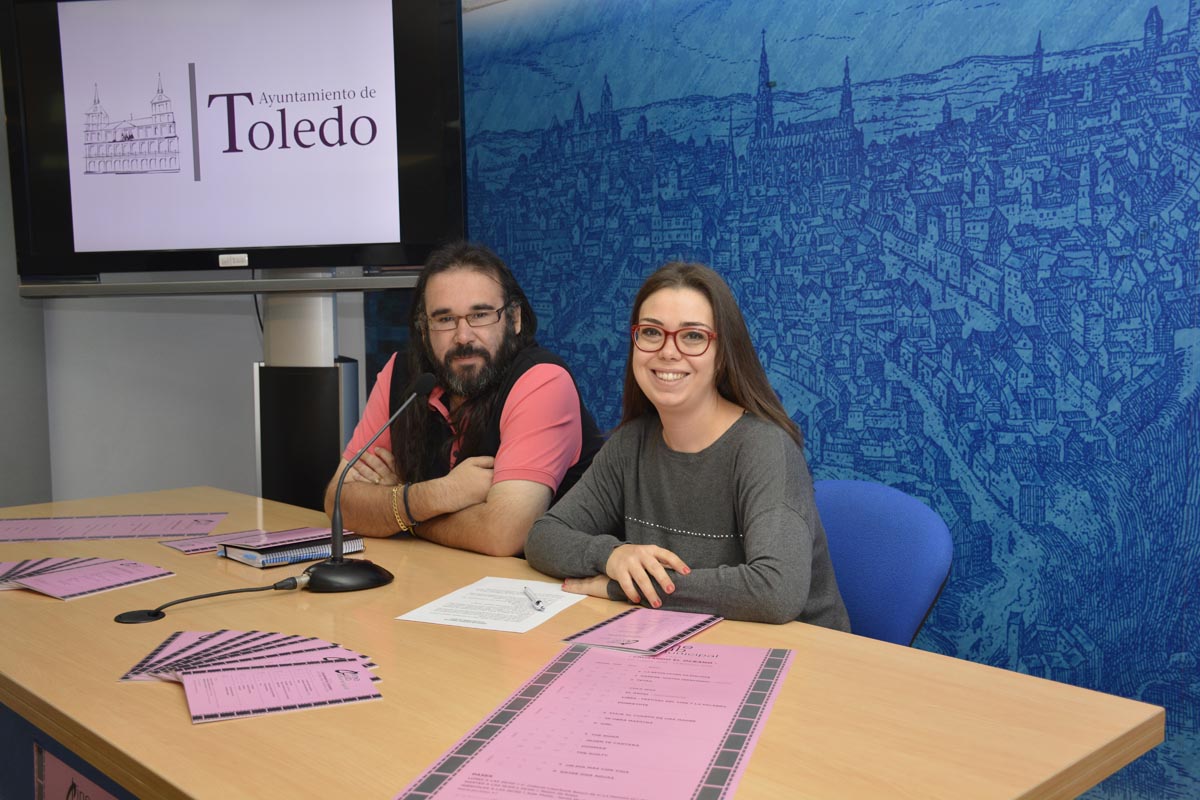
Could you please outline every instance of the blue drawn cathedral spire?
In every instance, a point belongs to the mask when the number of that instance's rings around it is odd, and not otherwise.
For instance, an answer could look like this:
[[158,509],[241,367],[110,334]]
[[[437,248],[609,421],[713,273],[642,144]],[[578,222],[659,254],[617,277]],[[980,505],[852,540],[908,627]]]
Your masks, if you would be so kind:
[[844,71],[840,102],[840,108],[839,117],[848,127],[853,125],[854,119],[854,113],[849,64],[848,56],[846,56],[844,63]]
[[1156,54],[1161,50],[1163,37],[1163,21],[1158,6],[1152,6],[1147,14],[1144,24],[1143,49],[1146,53]]
[[755,122],[754,133],[756,138],[765,138],[772,134],[774,127],[773,102],[772,92],[773,84],[770,79],[769,69],[765,41],[765,30],[763,30],[760,57],[759,73],[757,91],[755,99]]
[[1035,78],[1042,76],[1044,65],[1044,49],[1043,49],[1041,32],[1039,30],[1036,45],[1033,55],[1033,63],[1032,76]]
[[737,156],[735,146],[734,130],[733,125],[733,108],[731,104],[729,109],[728,122],[728,140],[729,156],[728,187],[731,192],[738,192]]
[[1187,46],[1189,50],[1196,50],[1200,45],[1200,0],[1189,0],[1188,5],[1187,36]]
[[576,131],[582,130],[585,124],[585,114],[580,93],[577,91],[572,117],[574,125]]

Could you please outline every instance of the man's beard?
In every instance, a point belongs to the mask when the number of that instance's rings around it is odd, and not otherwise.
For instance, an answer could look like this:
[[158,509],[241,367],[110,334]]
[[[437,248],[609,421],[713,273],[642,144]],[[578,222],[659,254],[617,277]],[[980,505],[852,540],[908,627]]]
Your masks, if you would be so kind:
[[[434,361],[434,371],[439,384],[450,394],[470,401],[486,395],[498,386],[519,349],[518,337],[510,320],[506,320],[504,336],[494,357],[484,348],[470,344],[457,345],[447,352],[441,361]],[[482,366],[457,371],[449,365],[454,358],[477,356],[483,361]]]

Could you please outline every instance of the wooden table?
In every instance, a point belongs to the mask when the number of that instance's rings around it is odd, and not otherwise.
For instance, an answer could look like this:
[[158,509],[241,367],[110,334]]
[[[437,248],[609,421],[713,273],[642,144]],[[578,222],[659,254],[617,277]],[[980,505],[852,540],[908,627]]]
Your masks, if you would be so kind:
[[[394,617],[484,576],[542,578],[521,560],[480,556],[413,540],[368,540],[366,556],[394,572],[396,581],[380,589],[342,594],[284,591],[233,595],[174,606],[160,622],[119,626],[112,618],[123,610],[151,608],[187,595],[271,583],[300,571],[299,567],[263,571],[209,555],[185,556],[150,539],[0,543],[0,560],[69,555],[124,557],[167,567],[175,577],[66,602],[21,589],[0,594],[0,620],[6,644],[0,651],[0,701],[141,798],[333,797],[390,799],[564,647],[561,639],[627,606],[589,597],[524,635],[396,621]],[[698,635],[701,642],[794,649],[796,658],[738,789],[737,798],[953,798],[1074,797],[1164,740],[1164,710],[1158,707],[986,666],[797,623],[778,626],[726,621]],[[370,655],[377,662],[383,701],[200,725],[191,724],[181,686],[171,683],[118,683],[116,679],[173,631],[224,628],[286,632],[321,637]],[[316,512],[208,487],[0,509],[0,517],[62,516],[128,513],[229,512],[217,532],[329,524]]]

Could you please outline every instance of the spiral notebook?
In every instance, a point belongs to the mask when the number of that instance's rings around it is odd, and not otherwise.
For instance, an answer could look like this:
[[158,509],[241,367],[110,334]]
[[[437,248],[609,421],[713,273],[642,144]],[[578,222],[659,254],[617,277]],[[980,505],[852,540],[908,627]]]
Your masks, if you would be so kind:
[[[332,542],[328,529],[318,532],[317,536],[297,541],[293,538],[300,535],[294,533],[292,538],[282,537],[284,541],[265,542],[252,544],[242,543],[224,543],[219,550],[219,554],[227,558],[259,568],[265,568],[328,558],[331,556]],[[362,537],[356,534],[346,534],[343,538],[343,553],[348,554],[364,551],[364,543]]]

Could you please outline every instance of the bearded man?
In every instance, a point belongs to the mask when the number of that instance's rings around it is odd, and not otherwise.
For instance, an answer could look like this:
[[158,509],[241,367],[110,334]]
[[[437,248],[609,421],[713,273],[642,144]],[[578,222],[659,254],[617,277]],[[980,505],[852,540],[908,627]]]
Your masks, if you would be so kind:
[[[537,317],[507,265],[491,250],[478,244],[459,242],[437,249],[427,260],[415,287],[410,319],[409,376],[431,371],[438,381],[426,403],[418,401],[404,411],[347,475],[341,501],[345,528],[366,536],[390,536],[402,531],[444,545],[492,555],[519,555],[533,522],[583,474],[603,440],[564,361],[535,343]],[[325,508],[331,514],[338,474],[408,395],[394,354],[379,374],[357,428],[326,491]]]

